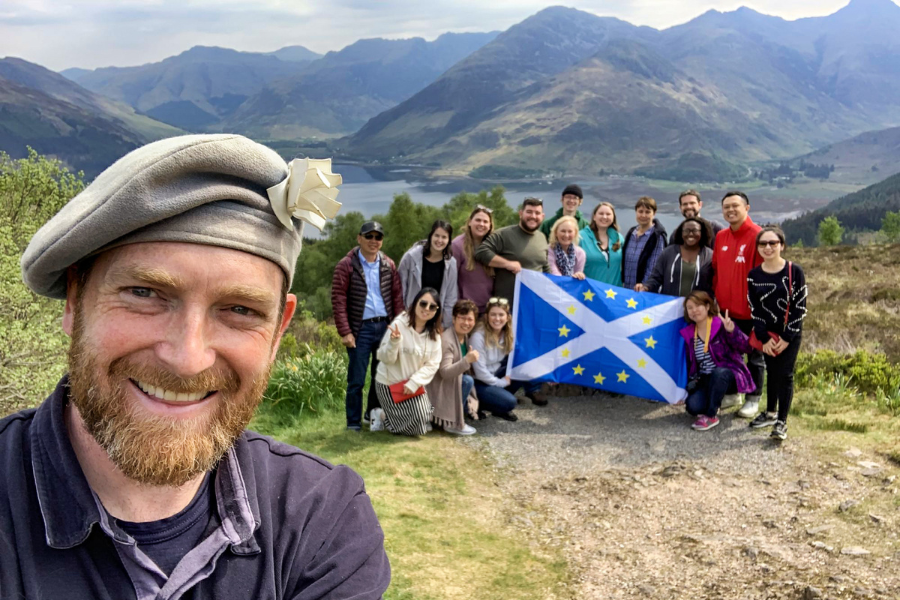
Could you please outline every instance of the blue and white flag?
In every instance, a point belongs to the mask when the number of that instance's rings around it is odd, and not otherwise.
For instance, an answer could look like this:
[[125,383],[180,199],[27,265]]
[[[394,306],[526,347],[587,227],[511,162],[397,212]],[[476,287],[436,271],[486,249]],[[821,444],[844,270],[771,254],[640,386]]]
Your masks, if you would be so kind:
[[686,325],[683,315],[683,299],[645,292],[640,293],[588,279],[581,281],[571,277],[548,275],[531,271],[522,271],[516,276],[515,299],[513,310],[514,346],[509,359],[508,374],[512,379],[575,384],[674,404],[686,398],[687,373],[685,344],[678,331]]

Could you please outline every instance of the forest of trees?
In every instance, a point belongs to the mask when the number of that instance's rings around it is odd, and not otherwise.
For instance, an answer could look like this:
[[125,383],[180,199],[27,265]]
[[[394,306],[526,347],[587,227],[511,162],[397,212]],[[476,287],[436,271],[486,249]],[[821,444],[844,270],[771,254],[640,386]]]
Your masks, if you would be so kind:
[[[820,209],[805,214],[797,218],[786,220],[782,225],[788,240],[792,243],[800,241],[807,246],[816,246],[819,226],[826,217],[834,216],[848,232],[879,231],[882,227],[882,222],[888,212],[900,211],[900,172],[880,182],[856,192],[837,199]],[[845,241],[852,240],[853,236],[845,237]]]

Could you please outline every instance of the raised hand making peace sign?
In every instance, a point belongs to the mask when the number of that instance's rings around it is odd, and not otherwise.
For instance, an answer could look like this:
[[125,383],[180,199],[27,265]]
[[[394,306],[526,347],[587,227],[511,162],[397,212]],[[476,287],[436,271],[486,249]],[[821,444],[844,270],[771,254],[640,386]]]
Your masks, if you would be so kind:
[[387,326],[391,333],[390,338],[392,340],[399,340],[401,337],[401,333],[399,328],[399,324],[393,326]]
[[720,316],[723,325],[726,331],[729,333],[733,332],[735,327],[735,323],[730,319],[728,310],[726,310],[724,315]]

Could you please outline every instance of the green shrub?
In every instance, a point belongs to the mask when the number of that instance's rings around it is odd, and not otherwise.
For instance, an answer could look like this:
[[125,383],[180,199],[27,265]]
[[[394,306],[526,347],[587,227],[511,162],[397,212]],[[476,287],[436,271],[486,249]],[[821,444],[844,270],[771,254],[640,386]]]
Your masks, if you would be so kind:
[[346,392],[346,377],[348,361],[345,353],[318,350],[309,352],[303,356],[277,361],[274,367],[264,399],[262,410],[280,418],[299,419],[305,412],[320,413],[325,411],[338,409],[343,406]]
[[14,160],[0,151],[0,416],[40,402],[53,388],[65,370],[65,357],[68,341],[60,325],[63,303],[36,295],[23,284],[19,262],[21,255],[34,233],[72,197],[83,189],[82,174],[71,174],[60,162],[42,157],[29,148],[28,158]]
[[842,354],[829,350],[820,350],[812,354],[801,354],[798,360],[795,373],[798,385],[802,387],[812,387],[820,376],[840,376],[848,378],[860,393],[873,395],[880,391],[888,396],[895,395],[900,387],[900,366],[889,361],[885,355],[872,353],[860,350],[852,354]]

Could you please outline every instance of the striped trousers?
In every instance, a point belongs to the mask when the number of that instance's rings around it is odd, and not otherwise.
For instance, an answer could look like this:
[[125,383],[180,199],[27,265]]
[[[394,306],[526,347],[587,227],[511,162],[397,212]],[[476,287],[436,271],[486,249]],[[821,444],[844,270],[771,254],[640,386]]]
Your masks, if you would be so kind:
[[374,383],[378,399],[385,414],[384,423],[386,429],[392,433],[413,436],[423,435],[427,432],[426,427],[431,421],[433,408],[427,394],[423,394],[406,400],[398,404],[394,402],[388,386],[376,381]]

